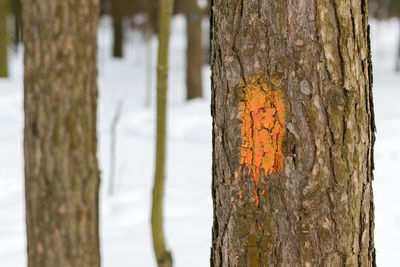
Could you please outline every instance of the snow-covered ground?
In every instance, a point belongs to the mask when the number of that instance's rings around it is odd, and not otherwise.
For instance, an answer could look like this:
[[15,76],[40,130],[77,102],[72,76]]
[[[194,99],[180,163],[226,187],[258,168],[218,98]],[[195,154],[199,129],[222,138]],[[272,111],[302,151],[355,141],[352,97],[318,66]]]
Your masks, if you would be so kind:
[[[99,157],[102,174],[101,205],[101,230],[103,266],[108,267],[155,266],[151,243],[151,232],[149,223],[154,160],[155,109],[144,106],[146,85],[146,49],[141,36],[136,32],[129,33],[125,49],[127,56],[123,61],[111,59],[111,40],[110,21],[103,18],[99,32]],[[210,104],[210,72],[208,66],[203,67],[205,99],[185,102],[185,21],[183,17],[177,17],[173,20],[170,59],[168,127],[168,153],[165,213],[167,245],[172,250],[176,267],[208,267],[211,239],[212,210],[211,189],[211,127]],[[372,22],[372,39],[375,85],[374,89],[377,130],[375,183],[376,227],[375,234],[378,266],[399,266],[400,236],[400,195],[397,191],[400,187],[400,76],[393,71],[399,30],[397,20],[383,23]],[[11,267],[25,266],[25,244],[23,168],[23,76],[22,55],[21,50],[10,57],[11,77],[0,81],[0,266]],[[119,101],[123,102],[122,114],[117,131],[117,157],[116,192],[111,196],[107,194],[109,173],[110,143],[110,125]],[[156,60],[156,39],[153,43],[153,66]],[[151,87],[155,86],[155,72]],[[154,100],[154,88],[152,94]]]

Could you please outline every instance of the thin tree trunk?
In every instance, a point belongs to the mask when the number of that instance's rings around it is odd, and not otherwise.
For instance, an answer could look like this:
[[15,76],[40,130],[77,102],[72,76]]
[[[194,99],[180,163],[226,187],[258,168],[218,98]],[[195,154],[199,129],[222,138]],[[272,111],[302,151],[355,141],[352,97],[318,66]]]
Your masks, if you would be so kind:
[[152,32],[148,32],[147,28],[145,34],[146,55],[146,65],[145,74],[146,78],[145,95],[145,107],[149,107],[151,106],[153,82],[153,41],[152,36],[153,36]]
[[[399,33],[398,48],[398,49],[396,61],[396,72],[400,72],[400,35]],[[400,31],[400,26],[399,29]]]
[[153,245],[155,254],[157,261],[159,267],[168,267],[172,266],[172,257],[170,252],[166,250],[163,226],[163,202],[165,179],[166,140],[166,123],[167,101],[168,54],[169,50],[170,27],[173,10],[174,2],[173,0],[160,0],[159,21],[159,41],[158,54],[157,77],[157,120],[156,153],[155,174],[153,191],[152,208],[151,220],[152,228]]
[[202,37],[201,11],[198,5],[197,0],[187,0],[186,4],[187,6],[186,11],[187,33],[187,52],[186,50],[187,64],[186,82],[187,88],[187,99],[202,98],[202,66],[203,62]]
[[152,86],[153,68],[153,27],[152,22],[153,20],[151,16],[152,14],[152,6],[150,2],[146,2],[145,7],[146,7],[146,11],[147,19],[145,27],[144,37],[146,48],[146,65],[145,72],[146,80],[145,78],[146,83],[145,92],[145,107],[150,107],[151,105]]
[[112,2],[112,6],[113,28],[113,56],[117,58],[122,58],[123,56],[123,42],[124,36],[123,31],[123,27],[122,4],[121,0],[113,0]]
[[21,5],[20,0],[12,0],[13,9],[14,17],[14,41],[15,49],[19,48],[18,47],[18,45],[21,41]]
[[8,9],[8,0],[0,0],[0,78],[4,77],[8,77],[8,29],[7,25]]
[[98,209],[98,197],[100,177],[97,159],[96,115],[97,103],[97,43],[96,35],[98,26],[99,4],[97,0],[78,1],[72,0],[59,1],[47,0],[22,0],[24,48],[24,91],[25,126],[24,135],[25,182],[28,267],[100,267]]
[[109,182],[108,193],[109,195],[113,195],[115,190],[115,179],[117,167],[117,150],[116,152],[117,144],[117,129],[118,123],[121,115],[123,103],[120,99],[120,101],[118,101],[114,116],[111,123],[110,132],[110,169]]
[[211,21],[212,65],[213,163],[213,191],[214,217],[211,266],[375,266],[374,231],[374,210],[372,188],[373,171],[374,119],[372,95],[372,69],[370,59],[367,1],[316,0],[312,1],[261,0],[255,1],[213,0]]

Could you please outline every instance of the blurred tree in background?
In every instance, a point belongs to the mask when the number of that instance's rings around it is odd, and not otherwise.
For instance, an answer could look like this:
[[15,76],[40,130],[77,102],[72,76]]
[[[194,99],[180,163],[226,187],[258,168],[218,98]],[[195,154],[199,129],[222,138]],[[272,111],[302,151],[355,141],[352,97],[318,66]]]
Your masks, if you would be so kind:
[[15,49],[17,49],[18,45],[21,41],[21,0],[11,0],[13,15],[14,13],[14,34],[13,38]]
[[400,17],[400,1],[398,0],[369,0],[369,8],[370,16],[379,19],[386,19],[394,17]]
[[97,36],[99,12],[99,2],[95,0],[78,1],[74,0],[55,1],[51,0],[22,0],[24,55],[24,105],[25,117],[24,140],[25,182],[26,218],[28,267],[100,267],[99,228],[99,190],[100,176],[97,159],[97,138],[96,134],[97,122]]
[[9,0],[0,0],[0,78],[9,76],[8,75],[8,27],[7,20],[8,22],[9,4]]
[[138,0],[134,1],[128,0],[102,0],[102,9],[101,13],[104,15],[111,15],[113,23],[113,56],[117,58],[122,58],[124,54],[123,47],[126,27],[130,23],[124,23],[125,19],[130,19],[136,15],[143,15],[146,17],[146,21],[144,25],[134,25],[131,19],[130,25],[135,27],[138,26],[142,30],[144,35],[148,30],[147,25],[150,25],[153,33],[156,32],[157,23],[158,19],[158,12],[159,0]]
[[123,3],[127,1],[117,0],[112,0],[112,10],[113,32],[113,56],[117,58],[122,58],[123,56],[123,41],[124,37],[123,30],[123,11],[125,7]]
[[[202,68],[204,61],[203,53],[204,49],[202,39],[202,18],[209,15],[208,6],[204,8],[199,7],[197,0],[177,0],[174,4],[174,14],[185,14],[187,25],[186,75],[187,99],[202,98]],[[103,14],[111,14],[113,21],[113,56],[117,58],[122,58],[124,54],[123,48],[125,27],[124,18],[131,18],[137,14],[145,15],[146,19],[145,25],[133,25],[140,26],[147,42],[155,32],[157,34],[158,20],[159,0],[139,0],[135,1],[125,0],[103,0]]]
[[[380,20],[385,19],[396,18],[400,19],[400,1],[398,0],[369,0],[370,5],[369,12],[370,10],[370,15],[375,18]],[[396,71],[400,73],[400,35],[399,33],[398,48],[398,53],[396,59]],[[400,26],[399,24],[399,28],[400,30]]]
[[202,10],[199,8],[197,0],[185,0],[184,2],[180,2],[184,5],[186,19],[187,37],[187,48],[186,55],[187,61],[186,69],[186,76],[187,98],[188,100],[202,97],[202,72],[203,58],[202,35]]

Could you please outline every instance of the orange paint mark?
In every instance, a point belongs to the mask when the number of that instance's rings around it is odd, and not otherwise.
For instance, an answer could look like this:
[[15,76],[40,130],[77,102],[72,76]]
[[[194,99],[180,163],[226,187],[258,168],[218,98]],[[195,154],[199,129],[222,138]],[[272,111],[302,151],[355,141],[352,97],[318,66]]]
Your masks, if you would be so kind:
[[257,191],[258,184],[261,177],[265,177],[278,172],[281,168],[283,164],[282,142],[285,131],[285,107],[279,83],[275,81],[266,81],[263,75],[259,73],[247,81],[247,83],[242,82],[239,86],[243,93],[243,98],[239,107],[241,122],[241,156],[239,174],[242,170],[252,177],[255,184],[254,195],[254,199],[257,205],[259,205],[259,197]]
[[259,231],[261,231],[261,227],[259,223],[258,222],[258,227]]
[[239,192],[239,198],[242,199],[243,197],[241,189]]
[[263,190],[261,194],[263,196],[265,194],[265,190]]

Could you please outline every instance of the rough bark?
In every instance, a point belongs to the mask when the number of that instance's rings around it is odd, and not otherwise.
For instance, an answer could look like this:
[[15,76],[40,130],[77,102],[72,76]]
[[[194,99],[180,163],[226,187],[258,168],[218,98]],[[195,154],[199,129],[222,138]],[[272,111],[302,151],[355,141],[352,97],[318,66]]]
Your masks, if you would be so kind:
[[[374,119],[372,96],[372,69],[370,59],[368,15],[367,1],[317,0],[308,1],[292,0],[213,0],[211,21],[212,65],[213,163],[213,191],[214,217],[211,266],[375,266],[374,231],[374,212],[372,188],[373,171]],[[250,99],[245,97],[256,93],[266,96],[266,107],[251,111],[248,106],[261,98]],[[260,123],[258,115],[269,110],[276,112]],[[261,169],[254,159],[259,159],[271,169]],[[262,158],[254,153],[260,151],[256,144],[263,144]],[[253,165],[247,166],[248,152]],[[268,138],[261,138],[265,131]],[[268,140],[274,145],[266,146]]]
[[166,250],[165,240],[163,228],[163,202],[165,179],[166,138],[167,89],[169,40],[170,36],[170,27],[172,14],[173,12],[174,0],[160,0],[159,19],[159,31],[158,33],[159,39],[157,73],[157,123],[156,146],[155,176],[154,180],[152,204],[151,222],[152,228],[153,246],[157,262],[159,267],[172,267],[172,256],[170,252]]
[[198,5],[197,0],[186,0],[185,3],[186,7],[187,37],[187,48],[186,55],[187,59],[186,74],[187,98],[188,100],[202,97],[202,66],[203,62],[202,37],[202,16],[201,11]]
[[28,267],[93,267],[100,266],[98,210],[98,197],[100,177],[97,160],[96,114],[97,104],[97,41],[96,37],[98,25],[99,5],[97,0],[78,1],[74,0],[57,1],[49,0],[22,0],[24,54],[24,100],[25,118],[24,141],[26,211]]
[[0,0],[0,78],[9,76],[8,75],[8,29],[7,25],[8,7],[8,0]]
[[120,0],[113,0],[112,3],[112,7],[113,29],[113,56],[117,58],[122,58],[123,56],[123,41],[124,37],[123,30],[123,14],[122,16],[123,2]]

